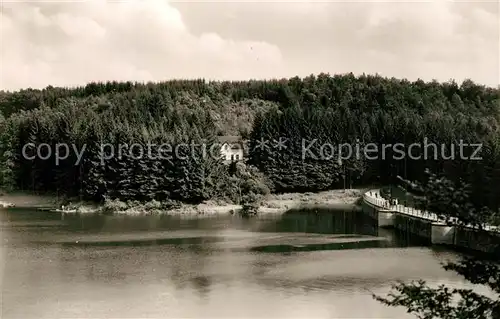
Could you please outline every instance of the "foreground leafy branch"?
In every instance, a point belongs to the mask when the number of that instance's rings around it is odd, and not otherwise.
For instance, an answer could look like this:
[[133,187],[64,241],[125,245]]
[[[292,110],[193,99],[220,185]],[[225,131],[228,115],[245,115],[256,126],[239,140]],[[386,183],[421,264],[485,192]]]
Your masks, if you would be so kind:
[[493,318],[493,311],[499,307],[499,302],[475,292],[470,289],[452,289],[442,285],[436,288],[432,288],[428,287],[425,281],[421,280],[409,284],[401,282],[392,286],[393,290],[386,299],[378,296],[374,296],[375,299],[389,306],[402,306],[407,308],[407,312],[417,315],[418,318],[425,319],[432,319],[436,318],[449,319],[454,319]]
[[[414,314],[421,319],[484,319],[489,318],[500,319],[500,267],[497,262],[500,256],[493,256],[491,260],[475,257],[464,257],[460,262],[450,262],[443,265],[444,270],[453,271],[465,278],[470,283],[487,287],[492,291],[492,297],[480,294],[472,289],[464,289],[452,288],[442,285],[434,288],[428,286],[426,282],[421,280],[408,283],[400,282],[392,286],[392,290],[387,297],[372,296],[377,300],[388,306],[397,307],[405,307],[408,313]],[[453,218],[460,224],[470,224],[479,226],[479,231],[483,231],[480,225],[496,214],[488,209],[472,205],[469,201],[470,188],[466,185],[454,183],[444,178],[429,173],[428,182],[422,188],[425,194],[425,199],[423,203],[427,209],[434,212],[448,221]]]

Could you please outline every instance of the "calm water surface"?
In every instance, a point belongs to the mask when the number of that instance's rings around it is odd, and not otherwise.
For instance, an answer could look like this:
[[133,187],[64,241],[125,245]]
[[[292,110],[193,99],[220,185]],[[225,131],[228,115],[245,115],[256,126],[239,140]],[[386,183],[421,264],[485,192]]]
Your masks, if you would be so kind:
[[297,212],[278,217],[243,219],[235,216],[198,219],[184,219],[165,216],[100,216],[72,217],[37,211],[14,209],[0,211],[0,254],[1,318],[261,318],[412,318],[402,309],[387,308],[372,299],[371,292],[385,294],[394,280],[425,279],[433,283],[449,283],[462,286],[462,279],[441,269],[440,262],[454,257],[453,253],[433,249],[407,236],[376,228],[374,222],[361,213],[336,211],[315,213]]

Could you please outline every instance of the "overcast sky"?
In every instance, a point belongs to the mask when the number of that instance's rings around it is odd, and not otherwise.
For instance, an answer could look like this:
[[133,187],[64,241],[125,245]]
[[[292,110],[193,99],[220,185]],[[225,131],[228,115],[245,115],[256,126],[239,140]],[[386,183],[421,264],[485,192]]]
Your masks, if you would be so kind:
[[171,2],[159,0],[107,2],[103,1],[65,2],[10,2],[3,0],[1,22],[1,76],[0,89],[13,90],[26,87],[67,86],[82,85],[90,81],[122,80],[141,81],[156,81],[179,78],[237,79],[290,77],[321,73],[378,73],[384,76],[403,78],[446,81],[452,78],[461,81],[466,78],[494,87],[500,83],[499,22],[499,6],[497,1],[481,2],[476,1],[458,2],[441,1],[429,2],[381,2],[375,1],[353,2],[266,2],[262,1],[242,2],[233,1],[205,2]]

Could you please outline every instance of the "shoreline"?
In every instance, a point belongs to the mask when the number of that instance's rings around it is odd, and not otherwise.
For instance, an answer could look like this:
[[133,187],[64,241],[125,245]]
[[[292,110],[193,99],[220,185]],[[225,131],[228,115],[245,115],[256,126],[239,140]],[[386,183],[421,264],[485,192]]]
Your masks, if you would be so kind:
[[[342,190],[333,190],[316,193],[296,193],[274,194],[269,195],[268,198],[264,199],[258,210],[258,215],[281,215],[291,210],[312,209],[328,208],[335,209],[339,209],[352,207],[361,197],[363,193],[363,189],[350,189]],[[230,204],[223,205],[210,202],[206,202],[196,205],[183,205],[182,207],[171,210],[165,213],[173,215],[221,215],[238,213],[242,209],[242,205]]]
[[[273,194],[268,195],[263,201],[258,210],[258,215],[281,215],[291,210],[328,208],[333,209],[347,209],[353,207],[363,195],[365,189],[338,189],[313,193],[295,193]],[[226,215],[238,213],[242,209],[241,205],[217,202],[212,200],[209,200],[199,204],[183,204],[179,207],[167,210],[147,203],[142,203],[125,207],[118,207],[112,210],[110,214],[117,215],[138,215],[161,214],[175,216],[209,216]],[[0,197],[0,207],[11,203],[16,207],[36,208],[58,212],[64,211],[56,211],[57,203],[56,198],[44,196],[13,194]],[[100,205],[78,202],[73,205],[74,209],[63,212],[67,214],[102,214],[106,213],[106,206]],[[21,204],[18,202],[24,200]]]

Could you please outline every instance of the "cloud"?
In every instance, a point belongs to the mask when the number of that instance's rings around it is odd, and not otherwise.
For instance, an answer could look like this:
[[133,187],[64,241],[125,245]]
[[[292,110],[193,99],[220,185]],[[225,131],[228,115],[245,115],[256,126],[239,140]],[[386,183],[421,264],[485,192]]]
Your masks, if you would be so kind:
[[[362,73],[379,73],[386,76],[404,77],[412,79],[422,78],[426,80],[437,79],[444,82],[452,78],[459,80],[467,78],[489,85],[499,85],[500,66],[499,61],[499,4],[495,1],[486,2],[472,1],[463,2],[442,0],[419,2],[372,1],[348,1],[285,3],[236,3],[226,2],[194,4],[190,3],[174,3],[194,32],[210,31],[237,39],[253,38],[275,44],[281,49],[287,66],[287,75],[299,74],[304,75],[320,72],[341,73],[347,72]],[[210,19],[202,18],[209,15]]]
[[323,72],[336,73],[378,73],[386,76],[446,80],[454,78],[460,81],[467,78],[489,85],[499,85],[499,20],[498,3],[436,1],[432,2],[386,3],[375,1],[351,2],[230,2],[172,3],[162,0],[112,2],[98,1],[74,2],[24,2],[2,3],[0,89],[18,89],[24,87],[66,86],[81,85],[87,82],[112,80],[157,81],[175,78],[239,79],[285,77]]
[[44,87],[48,85],[80,85],[90,81],[103,80],[118,80],[149,81],[173,78],[192,78],[197,77],[231,79],[241,74],[252,77],[271,77],[274,70],[279,70],[283,62],[279,48],[263,41],[232,40],[213,33],[206,33],[195,36],[190,32],[178,10],[165,1],[146,1],[109,2],[97,1],[78,3],[4,3],[2,16],[1,77],[1,89],[17,89],[23,87]]

